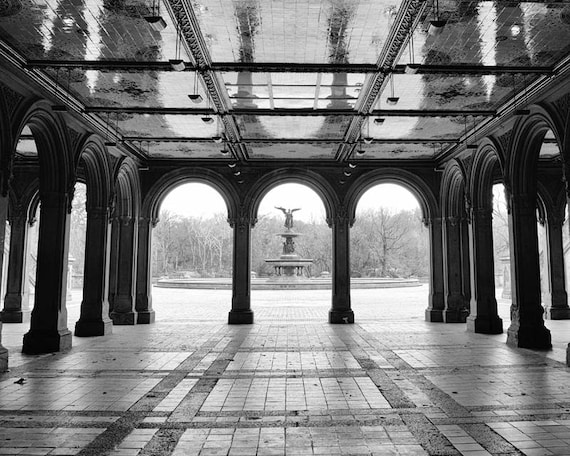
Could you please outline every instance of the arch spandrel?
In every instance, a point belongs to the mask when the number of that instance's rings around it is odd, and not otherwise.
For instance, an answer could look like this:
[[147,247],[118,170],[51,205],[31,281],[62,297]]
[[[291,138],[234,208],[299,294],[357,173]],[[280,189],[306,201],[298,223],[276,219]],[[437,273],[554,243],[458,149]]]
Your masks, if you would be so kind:
[[12,119],[11,127],[12,135],[12,140],[11,154],[15,153],[17,142],[23,129],[28,125],[32,132],[37,149],[40,166],[40,191],[45,192],[70,193],[74,180],[73,152],[71,148],[66,127],[62,116],[53,112],[49,103],[45,100],[33,101],[21,104],[16,111]]
[[85,175],[85,179],[87,186],[87,208],[103,208],[108,207],[111,194],[112,183],[111,170],[111,164],[102,139],[97,135],[87,135],[79,141],[75,175],[82,164]]
[[141,215],[157,221],[159,217],[159,209],[164,199],[170,191],[182,184],[189,183],[202,183],[208,185],[216,190],[224,200],[226,204],[228,215],[228,220],[233,220],[238,216],[239,208],[239,202],[236,198],[237,192],[231,183],[223,176],[208,169],[196,168],[189,169],[183,168],[165,174],[155,181],[145,195],[142,204]]
[[350,219],[351,226],[355,222],[357,204],[364,193],[371,188],[379,184],[388,183],[396,184],[400,185],[412,193],[418,201],[422,214],[423,219],[427,221],[439,216],[439,206],[434,193],[426,181],[420,177],[408,171],[394,168],[385,168],[368,172],[356,179],[349,189],[345,199],[345,203]]
[[562,150],[562,141],[564,136],[560,134],[562,129],[559,119],[552,117],[551,112],[540,105],[531,105],[530,114],[518,120],[514,125],[510,149],[507,154],[504,177],[506,183],[514,194],[531,194],[536,192],[536,184],[537,162],[544,137],[548,130],[552,131],[558,143],[559,149]]
[[312,171],[301,169],[290,168],[292,169],[282,169],[269,173],[265,174],[262,178],[255,182],[245,198],[244,206],[248,212],[253,226],[257,218],[259,207],[264,197],[274,188],[282,184],[291,183],[295,183],[307,186],[318,194],[325,207],[325,215],[327,222],[330,224],[336,214],[336,209],[340,207],[340,200],[333,188],[324,177]]

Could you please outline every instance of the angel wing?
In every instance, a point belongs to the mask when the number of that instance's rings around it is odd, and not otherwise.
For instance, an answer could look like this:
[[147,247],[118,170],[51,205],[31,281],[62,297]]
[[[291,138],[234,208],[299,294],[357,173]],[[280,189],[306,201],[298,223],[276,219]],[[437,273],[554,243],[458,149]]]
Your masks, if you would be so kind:
[[280,210],[284,212],[285,214],[286,210],[286,209],[282,207],[275,207],[275,208]]
[[296,209],[291,209],[291,212],[295,212],[296,211],[301,210],[301,208],[294,208]]

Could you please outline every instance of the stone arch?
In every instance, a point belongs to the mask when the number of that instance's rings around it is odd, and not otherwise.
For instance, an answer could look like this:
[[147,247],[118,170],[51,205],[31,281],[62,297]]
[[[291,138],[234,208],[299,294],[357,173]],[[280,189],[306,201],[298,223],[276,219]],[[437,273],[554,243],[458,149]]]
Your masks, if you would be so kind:
[[465,214],[465,194],[467,179],[466,171],[462,164],[459,160],[453,159],[446,167],[444,171],[440,193],[440,201],[443,217],[459,217]]
[[106,149],[103,141],[98,135],[88,135],[81,140],[78,147],[78,157],[75,174],[77,176],[82,176],[87,186],[87,208],[104,208],[109,205],[112,185],[111,178],[111,167]]
[[54,114],[47,101],[37,101],[22,105],[15,113],[11,128],[13,140],[11,150],[13,154],[15,149],[17,140],[25,126],[29,126],[37,146],[40,168],[40,191],[64,193],[69,191],[73,183],[74,167],[68,134],[62,115]]
[[492,208],[492,187],[495,182],[497,167],[502,175],[504,163],[501,156],[499,144],[492,138],[486,138],[481,145],[474,158],[469,176],[468,175],[467,189],[471,199],[471,205],[475,208]]
[[327,223],[331,225],[335,211],[335,209],[339,207],[340,201],[331,185],[320,175],[312,171],[301,169],[292,168],[274,171],[265,175],[255,183],[246,196],[245,203],[249,211],[250,220],[256,221],[260,203],[268,192],[277,186],[284,183],[296,183],[306,185],[317,193],[324,204]]
[[559,149],[562,150],[562,141],[560,121],[552,117],[551,113],[543,107],[538,105],[532,105],[530,114],[515,124],[505,166],[505,180],[513,193],[530,195],[536,193],[537,171],[537,162],[544,136],[549,129],[553,132],[558,143]]
[[421,209],[424,220],[437,216],[438,210],[438,206],[437,201],[432,191],[424,180],[414,174],[407,171],[394,168],[386,168],[369,172],[355,180],[348,192],[345,199],[347,208],[351,223],[355,221],[356,208],[359,201],[363,194],[373,186],[384,183],[391,183],[400,185],[412,193],[417,199]]
[[190,182],[198,182],[203,183],[212,187],[221,195],[226,204],[228,215],[228,219],[232,219],[236,216],[238,204],[235,199],[236,191],[232,184],[219,174],[207,169],[195,168],[184,168],[167,173],[157,180],[144,197],[142,208],[142,214],[148,216],[153,220],[158,220],[160,206],[167,194],[174,188],[182,184]]
[[114,184],[114,189],[115,205],[114,210],[116,216],[138,217],[140,209],[141,191],[139,174],[137,165],[132,158],[125,158],[119,164],[116,169]]

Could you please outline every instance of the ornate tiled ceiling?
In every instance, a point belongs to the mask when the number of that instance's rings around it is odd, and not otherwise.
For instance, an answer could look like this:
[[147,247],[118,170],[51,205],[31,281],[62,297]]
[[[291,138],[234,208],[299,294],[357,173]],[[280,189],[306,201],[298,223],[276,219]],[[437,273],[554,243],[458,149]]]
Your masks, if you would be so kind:
[[[524,105],[527,88],[547,83],[548,77],[570,54],[570,3],[565,1],[445,0],[5,0],[0,3],[0,36],[2,52],[16,56],[43,82],[54,103],[64,104],[100,128],[102,134],[146,159],[270,161],[422,160],[436,158],[469,137],[477,138],[476,128],[493,117],[504,115],[513,104]],[[33,156],[36,150],[30,135],[24,135],[18,146],[20,156]],[[181,72],[170,63],[174,58],[185,62]]]

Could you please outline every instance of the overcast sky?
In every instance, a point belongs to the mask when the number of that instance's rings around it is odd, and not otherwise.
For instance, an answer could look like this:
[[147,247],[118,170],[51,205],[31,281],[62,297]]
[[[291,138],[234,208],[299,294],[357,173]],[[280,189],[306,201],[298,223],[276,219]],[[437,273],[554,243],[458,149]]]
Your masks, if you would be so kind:
[[[293,208],[302,208],[295,213],[295,219],[306,221],[325,219],[324,205],[318,195],[311,189],[301,184],[287,183],[279,186],[268,192],[260,204],[259,215],[267,214],[283,215],[274,206],[280,206],[288,209]],[[205,218],[215,213],[226,212],[225,204],[221,196],[210,186],[198,183],[192,183],[182,185],[171,191],[164,200],[161,209],[184,216],[199,216]],[[420,206],[412,194],[402,187],[394,184],[381,184],[372,188],[363,195],[358,204],[357,211],[381,206],[393,210],[411,210]]]

